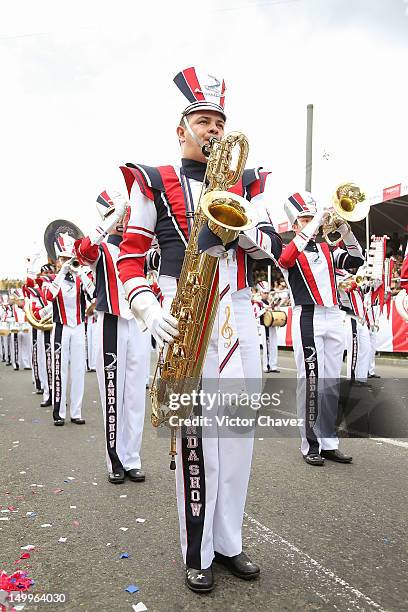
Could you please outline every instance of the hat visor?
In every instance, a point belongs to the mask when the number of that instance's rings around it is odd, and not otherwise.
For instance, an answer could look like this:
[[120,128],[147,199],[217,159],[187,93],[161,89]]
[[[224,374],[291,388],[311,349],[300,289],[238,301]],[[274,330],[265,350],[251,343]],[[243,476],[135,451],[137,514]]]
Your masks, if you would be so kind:
[[200,102],[195,102],[189,105],[183,112],[183,117],[194,112],[205,111],[209,111],[216,112],[220,113],[226,122],[226,116],[223,107],[215,103],[211,102],[203,101],[198,101]]

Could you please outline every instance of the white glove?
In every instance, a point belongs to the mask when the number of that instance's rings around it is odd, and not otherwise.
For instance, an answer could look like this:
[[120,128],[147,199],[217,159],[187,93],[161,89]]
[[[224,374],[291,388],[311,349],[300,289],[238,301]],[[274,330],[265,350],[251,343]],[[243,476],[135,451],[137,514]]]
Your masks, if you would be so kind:
[[330,215],[333,211],[333,210],[332,206],[328,205],[318,205],[316,213],[313,219],[319,222],[319,226],[327,220]]
[[123,195],[118,192],[114,192],[110,197],[116,209],[94,229],[94,231],[89,234],[89,238],[92,245],[97,245],[101,244],[108,234],[123,217],[127,209],[130,205],[127,199]]
[[71,271],[71,265],[67,262],[62,265],[60,270],[55,278],[49,286],[49,290],[54,299],[59,292],[63,281],[67,273]]
[[350,231],[350,226],[346,223],[344,223],[337,227],[336,231],[341,235],[342,240],[348,235]]
[[39,252],[31,255],[28,259],[27,276],[31,277],[35,277],[40,270],[39,261],[41,257],[41,253]]
[[142,322],[152,335],[160,348],[164,348],[164,342],[172,343],[179,334],[178,329],[178,321],[171,314],[164,311],[152,292],[148,291],[140,294],[131,300],[131,309],[136,319]]

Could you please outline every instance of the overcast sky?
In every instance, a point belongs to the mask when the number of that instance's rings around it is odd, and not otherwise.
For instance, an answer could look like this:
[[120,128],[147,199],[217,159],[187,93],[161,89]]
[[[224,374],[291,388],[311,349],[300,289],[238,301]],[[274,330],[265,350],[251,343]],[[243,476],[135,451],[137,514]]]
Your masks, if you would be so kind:
[[352,179],[371,191],[408,179],[406,166],[408,134],[405,88],[408,60],[408,20],[405,0],[208,0],[204,3],[187,1],[85,0],[18,0],[0,5],[0,67],[2,94],[0,101],[1,146],[0,151],[1,210],[0,277],[25,275],[24,256],[30,254],[34,242],[42,243],[45,226],[56,217],[72,220],[86,233],[96,224],[95,198],[103,189],[120,184],[119,164],[130,161],[154,165],[178,161],[178,146],[175,129],[185,102],[171,80],[179,70],[196,64],[226,78],[227,131],[242,130],[250,140],[250,163],[272,170],[276,188],[275,213],[280,217],[282,194],[304,188],[306,104],[315,104],[313,190],[320,194],[330,193],[338,183]]

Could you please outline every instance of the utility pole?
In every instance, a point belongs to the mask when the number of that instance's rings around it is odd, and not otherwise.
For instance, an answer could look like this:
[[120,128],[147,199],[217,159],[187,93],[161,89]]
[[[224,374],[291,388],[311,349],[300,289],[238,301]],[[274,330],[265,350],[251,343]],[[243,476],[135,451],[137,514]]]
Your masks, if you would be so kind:
[[313,136],[313,104],[307,104],[307,122],[306,145],[306,162],[305,183],[305,187],[306,191],[311,191],[312,179],[312,164],[313,142],[312,144]]

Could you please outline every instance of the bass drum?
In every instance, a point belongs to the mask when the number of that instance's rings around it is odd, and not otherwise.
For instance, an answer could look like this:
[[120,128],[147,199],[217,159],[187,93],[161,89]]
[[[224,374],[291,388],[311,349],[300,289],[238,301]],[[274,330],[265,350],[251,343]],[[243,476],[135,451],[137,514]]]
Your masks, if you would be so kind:
[[263,315],[263,325],[266,327],[270,327],[273,323],[273,315],[271,311],[267,309]]
[[282,327],[286,325],[287,323],[287,316],[286,312],[276,310],[269,313],[272,315],[272,324],[271,322],[272,327]]

